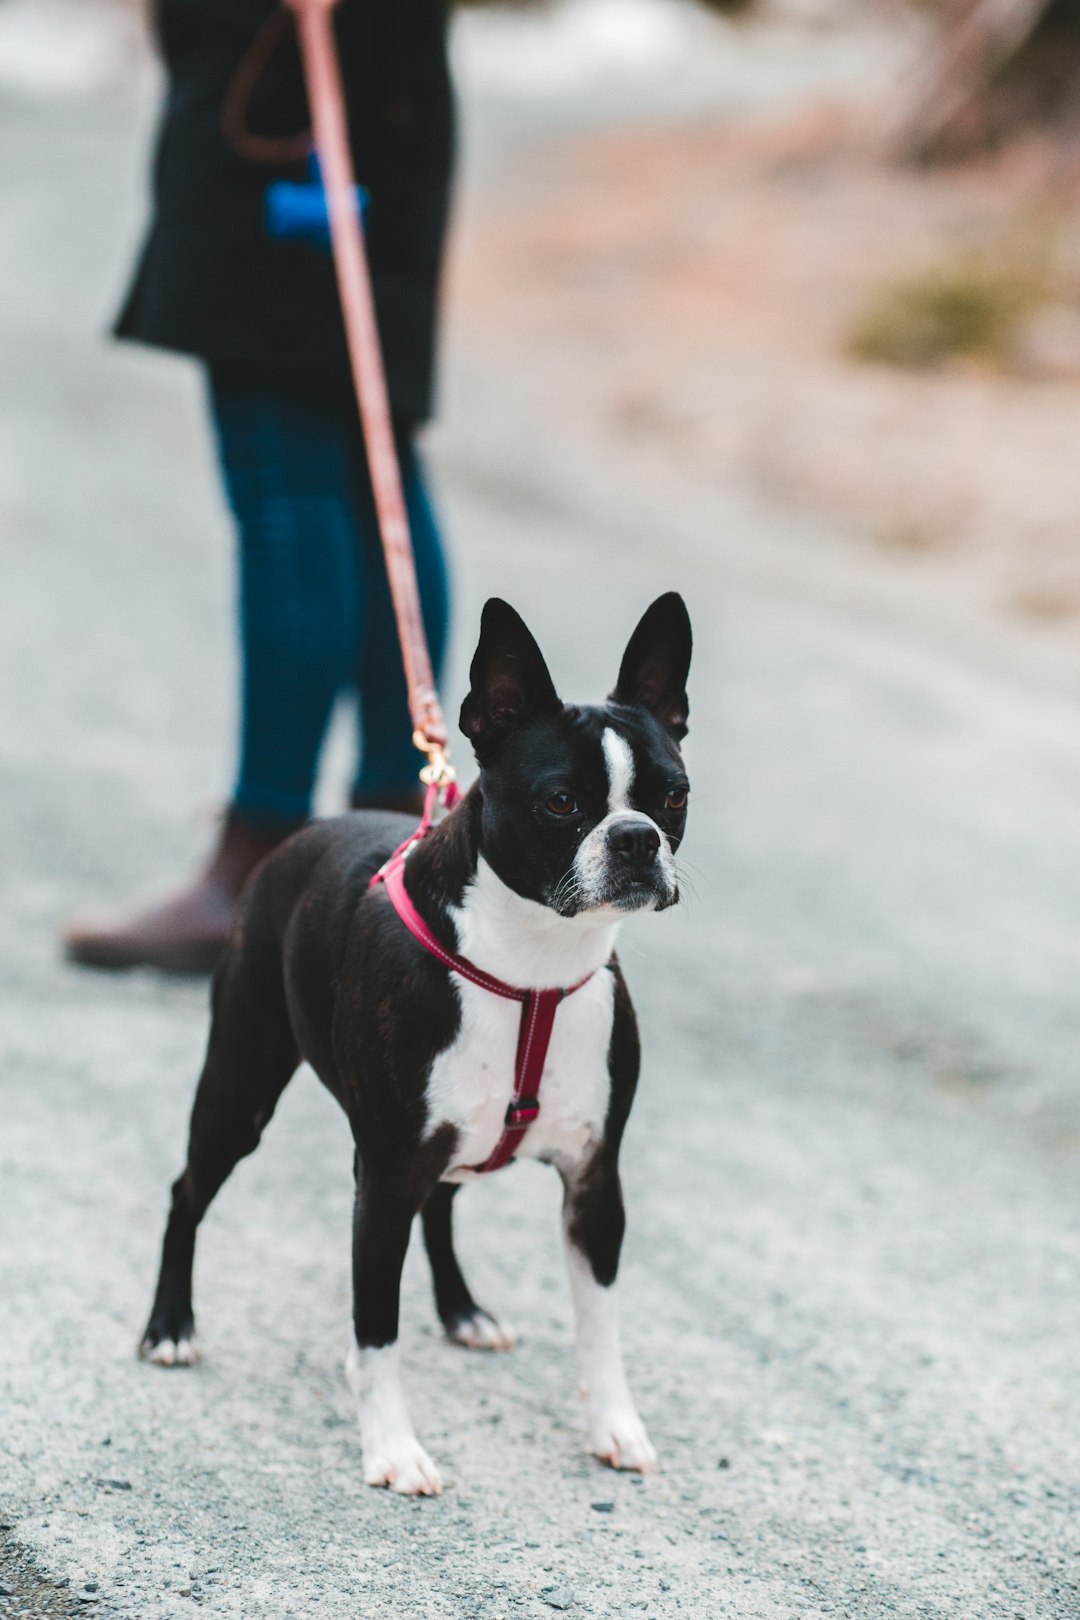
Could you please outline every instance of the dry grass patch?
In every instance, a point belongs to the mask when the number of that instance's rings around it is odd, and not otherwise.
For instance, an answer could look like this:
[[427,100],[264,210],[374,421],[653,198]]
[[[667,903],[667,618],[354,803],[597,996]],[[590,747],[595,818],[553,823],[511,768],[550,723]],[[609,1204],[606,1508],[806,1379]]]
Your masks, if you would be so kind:
[[1009,366],[1024,319],[1053,296],[1049,276],[1041,263],[971,258],[928,268],[916,274],[899,278],[880,289],[854,323],[848,342],[849,352],[858,359],[908,368],[932,368],[959,359],[974,360],[1003,370]]

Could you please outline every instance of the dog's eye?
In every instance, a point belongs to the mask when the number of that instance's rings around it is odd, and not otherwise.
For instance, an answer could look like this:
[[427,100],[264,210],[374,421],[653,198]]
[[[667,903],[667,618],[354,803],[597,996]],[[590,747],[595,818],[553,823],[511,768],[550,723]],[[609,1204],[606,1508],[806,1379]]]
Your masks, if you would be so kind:
[[688,788],[675,788],[668,792],[665,802],[665,808],[671,811],[681,811],[686,808],[688,801]]
[[573,813],[578,807],[572,794],[564,790],[560,790],[548,796],[544,802],[545,808],[554,815],[564,817]]

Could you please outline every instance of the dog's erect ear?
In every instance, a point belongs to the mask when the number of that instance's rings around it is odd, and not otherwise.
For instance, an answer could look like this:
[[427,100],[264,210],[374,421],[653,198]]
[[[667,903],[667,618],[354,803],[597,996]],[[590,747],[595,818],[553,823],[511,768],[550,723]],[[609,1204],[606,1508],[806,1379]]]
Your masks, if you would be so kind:
[[470,740],[482,764],[504,741],[530,719],[543,712],[558,712],[561,707],[545,662],[536,641],[518,613],[504,601],[495,597],[487,601],[482,614],[480,637],[470,670],[471,689],[461,708],[460,727]]
[[692,633],[689,617],[682,598],[677,592],[669,592],[655,600],[644,614],[630,639],[623,658],[616,686],[609,699],[615,703],[645,707],[663,724],[677,741],[686,735],[689,708],[686,687],[692,648]]

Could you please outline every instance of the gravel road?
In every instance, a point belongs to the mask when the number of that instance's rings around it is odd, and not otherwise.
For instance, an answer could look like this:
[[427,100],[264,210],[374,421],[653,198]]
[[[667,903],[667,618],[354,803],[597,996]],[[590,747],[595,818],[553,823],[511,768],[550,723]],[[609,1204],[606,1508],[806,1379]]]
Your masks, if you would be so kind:
[[[719,1616],[1072,1620],[1080,1613],[1076,1345],[1080,1342],[1076,930],[1080,901],[1080,726],[1072,687],[890,628],[889,622],[748,582],[694,537],[701,512],[649,542],[627,489],[607,525],[575,511],[572,489],[544,503],[444,458],[443,497],[460,569],[454,699],[482,597],[497,591],[524,608],[569,695],[606,691],[626,634],[651,591],[682,587],[699,632],[689,756],[696,797],[687,849],[696,891],[676,914],[635,924],[624,959],[644,1027],[646,1070],[625,1153],[630,1221],[622,1295],[629,1368],[663,1471],[644,1481],[607,1472],[583,1454],[553,1177],[522,1165],[461,1196],[461,1246],[478,1293],[522,1332],[513,1356],[474,1356],[441,1342],[419,1251],[409,1257],[404,1302],[405,1365],[418,1428],[448,1480],[441,1500],[408,1502],[364,1488],[342,1363],[348,1311],[349,1143],[333,1106],[309,1075],[297,1078],[258,1154],[240,1169],[206,1222],[196,1285],[205,1363],[194,1372],[163,1373],[134,1360],[206,1025],[204,989],[140,976],[106,980],[63,967],[53,940],[61,918],[182,870],[210,835],[188,812],[221,799],[230,753],[229,555],[192,376],[174,362],[104,351],[95,336],[131,242],[136,107],[127,96],[0,104],[0,137],[25,160],[0,174],[0,342],[13,384],[0,401],[0,797],[4,824],[0,1164],[0,1615],[339,1617]],[[345,779],[339,742],[329,749],[327,803]]]

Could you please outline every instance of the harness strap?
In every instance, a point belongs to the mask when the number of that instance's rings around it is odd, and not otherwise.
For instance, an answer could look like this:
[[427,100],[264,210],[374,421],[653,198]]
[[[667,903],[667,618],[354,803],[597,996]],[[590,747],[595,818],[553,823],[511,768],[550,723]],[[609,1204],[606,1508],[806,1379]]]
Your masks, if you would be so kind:
[[[488,992],[522,1004],[515,1059],[513,1093],[504,1118],[503,1131],[490,1156],[481,1164],[469,1167],[479,1174],[500,1169],[512,1159],[529,1127],[539,1115],[541,1081],[553,1030],[555,1014],[562,999],[585,985],[591,974],[566,989],[523,989],[500,980],[463,957],[446,949],[433,933],[408,895],[403,874],[408,853],[430,830],[440,790],[437,785],[428,788],[422,820],[416,832],[400,846],[372,878],[370,888],[382,883],[395,910],[414,937],[451,971]],[[449,810],[461,796],[452,782],[446,790],[446,805]]]
[[543,1070],[550,1044],[556,1011],[566,991],[555,989],[525,992],[518,1033],[513,1095],[505,1116],[503,1132],[489,1158],[481,1165],[472,1167],[479,1172],[490,1172],[501,1168],[513,1158],[527,1130],[540,1113],[540,1092]]

